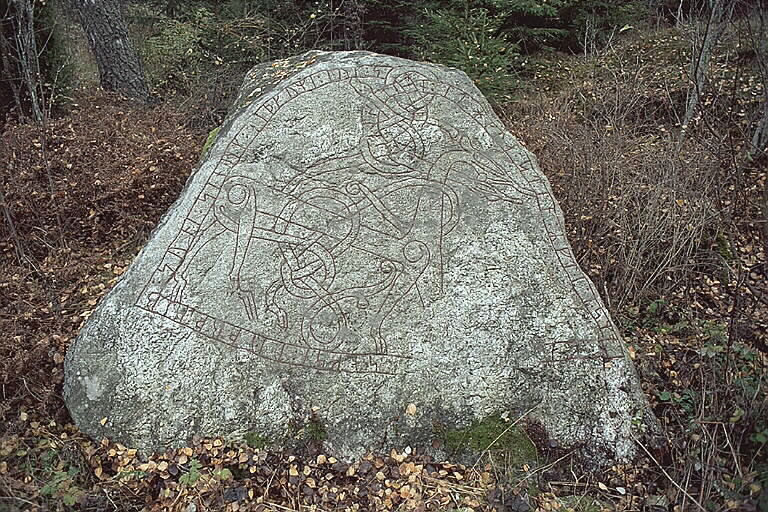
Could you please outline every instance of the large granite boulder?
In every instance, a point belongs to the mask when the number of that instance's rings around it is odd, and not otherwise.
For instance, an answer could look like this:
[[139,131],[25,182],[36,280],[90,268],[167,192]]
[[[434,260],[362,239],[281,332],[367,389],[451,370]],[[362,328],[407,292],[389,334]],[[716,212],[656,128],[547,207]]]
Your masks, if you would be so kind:
[[95,310],[66,356],[65,399],[75,421],[88,434],[148,450],[180,443],[192,435],[256,436],[286,446],[298,429],[313,423],[323,433],[325,450],[349,458],[369,450],[411,447],[429,451],[437,434],[503,412],[523,416],[559,446],[577,448],[584,458],[598,465],[634,456],[633,428],[648,418],[647,406],[621,339],[591,281],[580,271],[565,236],[561,211],[531,154],[507,131],[468,77],[457,70],[364,52],[312,53],[259,66],[249,72],[233,111],[183,191],[126,274]]

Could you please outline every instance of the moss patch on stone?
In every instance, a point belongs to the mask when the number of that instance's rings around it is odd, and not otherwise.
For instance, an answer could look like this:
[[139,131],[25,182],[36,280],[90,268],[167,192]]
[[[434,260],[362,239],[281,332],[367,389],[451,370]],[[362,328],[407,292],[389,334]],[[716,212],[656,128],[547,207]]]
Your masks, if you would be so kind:
[[465,428],[452,430],[440,428],[436,432],[447,450],[456,454],[467,453],[474,453],[479,455],[484,452],[503,453],[514,466],[521,466],[525,464],[535,464],[538,459],[537,449],[522,429],[501,417],[501,415],[492,415],[476,422]]
[[264,436],[255,432],[251,432],[245,435],[245,441],[248,446],[255,449],[262,449],[266,447],[270,444],[270,440]]
[[324,441],[327,437],[327,433],[325,428],[321,422],[317,418],[313,418],[306,424],[305,431],[309,439],[318,442]]
[[201,152],[201,156],[204,156],[207,152],[215,140],[219,132],[221,127],[220,126],[213,129],[209,134],[203,147]]

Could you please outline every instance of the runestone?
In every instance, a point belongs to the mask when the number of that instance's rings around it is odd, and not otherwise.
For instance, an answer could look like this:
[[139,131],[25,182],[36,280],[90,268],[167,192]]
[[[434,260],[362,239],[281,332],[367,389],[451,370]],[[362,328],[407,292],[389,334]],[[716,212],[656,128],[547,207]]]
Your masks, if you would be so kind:
[[362,52],[312,53],[255,67],[246,77],[237,102],[197,170],[120,283],[100,304],[67,355],[65,393],[72,416],[87,433],[146,449],[178,444],[193,434],[239,436],[254,432],[282,447],[308,419],[323,422],[328,449],[348,458],[369,450],[421,446],[429,452],[436,424],[459,428],[491,414],[510,411],[539,423],[557,444],[578,449],[598,464],[627,459],[634,454],[633,425],[648,419],[645,401],[620,337],[591,280],[580,270],[565,236],[562,213],[532,155],[506,129],[468,78],[457,70]]

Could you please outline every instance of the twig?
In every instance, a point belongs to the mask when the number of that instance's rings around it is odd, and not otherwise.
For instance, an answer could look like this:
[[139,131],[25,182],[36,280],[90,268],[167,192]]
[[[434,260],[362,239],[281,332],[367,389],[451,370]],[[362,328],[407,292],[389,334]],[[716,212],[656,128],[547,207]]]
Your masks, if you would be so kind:
[[36,395],[28,386],[26,378],[22,378],[22,382],[24,383],[24,386],[30,394],[32,396],[40,402],[44,402],[44,399]]
[[745,284],[747,288],[757,300],[766,305],[768,305],[768,300],[761,292],[756,289],[750,284],[748,280],[743,284]]
[[722,428],[725,435],[726,440],[726,444],[727,444],[729,448],[734,461],[734,464],[739,474],[739,478],[743,478],[743,473],[736,453],[727,431],[725,424],[722,424]]
[[17,257],[19,264],[28,259],[24,250],[24,247],[22,242],[18,235],[10,208],[6,201],[3,190],[0,187],[0,206],[2,208],[7,227],[13,241],[14,251]]
[[269,491],[275,476],[276,476],[278,470],[276,467],[269,479],[265,488],[262,498],[264,500],[266,500],[269,493]]
[[111,503],[115,510],[118,510],[118,506],[117,505],[111,497],[109,493],[108,489],[104,488],[103,490],[106,497],[109,502]]
[[[300,505],[298,509],[292,508],[288,508],[278,504],[264,501],[261,504],[281,510],[290,512],[294,512],[303,508],[309,509],[311,507],[304,505]],[[320,512],[324,512],[324,510],[316,508],[312,510],[316,510]]]
[[[566,458],[571,456],[574,452],[568,452],[568,453],[549,464],[544,465],[535,469],[535,470],[528,473],[525,477],[520,480],[520,484],[524,482],[538,473],[542,472],[556,465],[561,461]],[[589,485],[587,484],[581,484],[577,482],[571,483],[561,483],[567,485],[571,485],[575,486],[582,485]],[[548,482],[551,484],[556,482]]]
[[37,504],[22,498],[13,496],[0,496],[0,500],[14,500],[19,501],[32,506],[37,506]]
[[679,490],[699,508],[702,512],[707,512],[707,509],[701,505],[701,503],[697,500],[673,479],[665,469],[661,465],[657,460],[650,452],[634,435],[635,434],[630,433],[631,436],[635,442],[636,442],[658,467],[666,478]]

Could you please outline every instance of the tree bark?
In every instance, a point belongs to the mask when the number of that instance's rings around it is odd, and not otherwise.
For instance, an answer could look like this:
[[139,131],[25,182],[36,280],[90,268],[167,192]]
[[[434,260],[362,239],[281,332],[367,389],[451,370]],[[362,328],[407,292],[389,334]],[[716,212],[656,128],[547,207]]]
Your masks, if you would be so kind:
[[90,47],[95,56],[99,70],[101,84],[104,89],[117,92],[131,98],[146,102],[151,98],[141,62],[129,38],[120,0],[72,0],[88,39]]
[[734,0],[707,0],[707,6],[709,13],[703,36],[700,41],[695,39],[691,65],[691,75],[692,85],[688,99],[679,140],[679,145],[681,145],[687,133],[689,126],[698,110],[707,79],[712,53],[732,16],[735,4]]
[[[763,83],[762,114],[755,127],[750,143],[748,157],[753,158],[758,156],[768,149],[768,9],[761,4],[756,9],[754,16],[758,22],[754,30],[747,19],[747,27],[750,37],[750,43],[755,53],[762,83]],[[768,207],[768,195],[766,195],[766,204]],[[766,233],[768,236],[768,225]]]
[[748,156],[754,158],[765,152],[768,147],[768,100],[764,100],[763,105],[763,114],[756,126],[751,139]]

